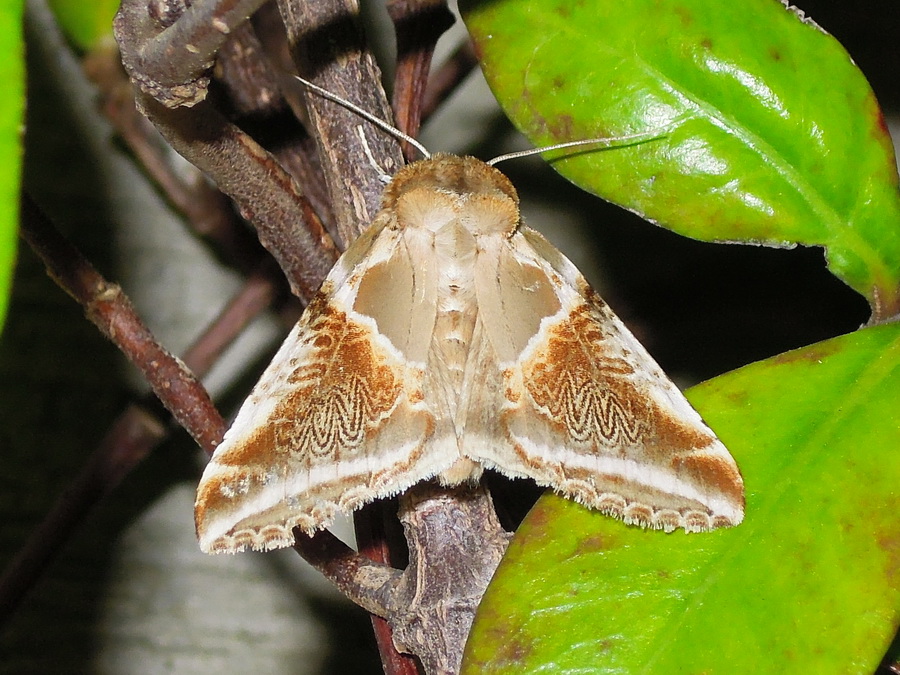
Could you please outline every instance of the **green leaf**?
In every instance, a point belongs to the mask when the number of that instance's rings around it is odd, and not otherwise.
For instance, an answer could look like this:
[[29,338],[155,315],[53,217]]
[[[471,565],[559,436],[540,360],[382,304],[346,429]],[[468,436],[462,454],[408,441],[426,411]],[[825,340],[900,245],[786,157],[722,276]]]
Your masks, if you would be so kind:
[[68,38],[80,49],[86,51],[95,47],[104,38],[112,36],[112,21],[120,3],[119,0],[95,0],[88,2],[81,0],[49,0],[49,4],[57,19],[59,26]]
[[490,86],[511,119],[536,146],[569,140],[665,131],[659,139],[603,151],[555,152],[557,169],[575,183],[684,235],[709,241],[743,241],[777,246],[824,245],[831,271],[870,300],[878,315],[886,317],[900,310],[900,201],[893,150],[880,110],[867,81],[835,39],[776,0],[633,0],[572,2],[568,0],[467,0],[460,3]]
[[19,196],[22,161],[22,129],[25,96],[24,85],[24,58],[22,28],[22,3],[18,0],[0,5],[0,82],[4,83],[3,95],[0,99],[0,329],[5,321],[11,289],[12,277],[16,254]]
[[892,324],[863,330],[742,368],[690,390],[690,398],[739,461],[747,489],[746,521],[736,528],[695,535],[638,530],[552,495],[542,499],[525,519],[484,598],[468,643],[464,673],[693,673],[872,674],[894,634],[900,617],[900,518],[900,462],[896,461],[900,438],[900,325]]

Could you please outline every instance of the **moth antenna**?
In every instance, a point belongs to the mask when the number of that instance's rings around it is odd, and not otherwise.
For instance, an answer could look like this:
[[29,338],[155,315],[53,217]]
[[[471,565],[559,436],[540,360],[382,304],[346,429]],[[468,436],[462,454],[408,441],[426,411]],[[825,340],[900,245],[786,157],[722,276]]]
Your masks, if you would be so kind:
[[427,159],[431,158],[431,153],[416,139],[394,127],[387,122],[347,100],[297,75],[293,76],[305,86],[322,97],[346,108],[400,140],[405,141],[416,148]]
[[661,131],[643,132],[629,135],[604,138],[585,139],[567,142],[504,154],[487,161],[486,165],[493,166],[502,161],[530,156],[554,150],[591,145],[603,144],[607,146],[656,140],[665,136],[668,130],[667,128]]

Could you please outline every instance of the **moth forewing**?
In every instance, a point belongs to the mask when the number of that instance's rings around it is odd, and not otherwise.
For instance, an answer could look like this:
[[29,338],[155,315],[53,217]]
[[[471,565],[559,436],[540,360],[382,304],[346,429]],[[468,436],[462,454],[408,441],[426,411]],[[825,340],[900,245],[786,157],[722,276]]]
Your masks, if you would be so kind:
[[202,550],[212,552],[275,548],[292,544],[294,526],[308,532],[327,526],[334,516],[434,477],[448,484],[476,478],[485,466],[515,477],[529,477],[587,505],[642,526],[693,531],[738,524],[743,516],[743,484],[734,460],[659,367],[565,257],[538,234],[520,225],[515,189],[500,172],[477,159],[440,155],[405,167],[388,186],[373,227],[345,252],[245,403],[202,478],[195,510]]
[[[375,227],[354,243],[339,260],[249,396],[203,474],[194,511],[200,545],[205,552],[233,552],[247,548],[265,550],[292,545],[295,526],[309,533],[329,525],[337,512],[347,512],[377,498],[393,495],[446,468],[439,452],[424,444],[434,436],[434,420],[422,403],[421,382],[429,340],[410,326],[397,326],[395,319],[408,318],[430,306],[433,324],[434,302],[421,284],[406,283],[399,261],[409,260],[404,233],[390,218],[377,218]],[[383,282],[399,295],[377,306],[378,292],[366,284],[386,266],[392,270]],[[379,330],[386,321],[393,341]]]
[[[731,456],[631,333],[593,291],[573,265],[536,232],[523,227],[503,242],[504,250],[478,261],[485,266],[475,278],[483,332],[493,349],[505,392],[497,417],[472,417],[472,438],[465,449],[484,464],[509,475],[529,477],[587,505],[640,525],[669,530],[681,527],[691,532],[740,522],[743,515],[743,485]],[[482,376],[471,378],[472,387],[497,386],[483,377],[489,357],[477,358]],[[483,404],[491,394],[477,391],[471,397]],[[480,351],[490,350],[482,343],[476,344]]]

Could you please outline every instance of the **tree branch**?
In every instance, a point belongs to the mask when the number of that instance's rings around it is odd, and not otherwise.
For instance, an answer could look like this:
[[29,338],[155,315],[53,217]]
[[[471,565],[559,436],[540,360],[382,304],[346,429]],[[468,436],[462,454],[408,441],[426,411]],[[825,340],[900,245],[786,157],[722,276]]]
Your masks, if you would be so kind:
[[[392,105],[397,126],[403,132],[414,137],[418,134],[422,118],[424,97],[435,46],[441,35],[453,25],[454,17],[447,7],[445,0],[390,0],[387,4],[388,13],[394,25],[397,38],[397,62]],[[403,146],[404,155],[409,162],[420,158],[417,150],[404,141]]]
[[264,247],[271,252],[288,278],[293,293],[307,302],[313,295],[338,256],[338,251],[314,210],[293,179],[273,156],[206,102],[200,104],[189,110],[167,108],[144,93],[137,93],[140,107],[175,149],[214,180],[220,189],[231,197],[239,207],[241,214],[253,224]]
[[[335,214],[337,232],[345,246],[356,238],[372,221],[379,208],[384,184],[381,180],[382,175],[392,175],[404,163],[398,142],[345,108],[314,94],[306,93],[307,107]],[[278,5],[284,19],[291,51],[299,72],[321,87],[348,100],[382,119],[390,120],[390,108],[380,82],[380,72],[359,31],[354,0],[321,0],[306,2],[298,0],[279,0]]]
[[22,236],[43,261],[50,275],[58,285],[84,307],[87,318],[140,369],[156,395],[175,418],[203,448],[213,448],[218,444],[226,428],[225,423],[213,405],[203,385],[185,365],[161,346],[140,319],[120,287],[105,280],[70,242],[64,238],[44,216],[29,197],[22,200]]
[[231,32],[248,19],[266,0],[196,0],[187,8],[183,0],[154,0],[148,4],[147,0],[123,0],[114,22],[114,32],[121,49],[123,63],[129,74],[142,90],[168,107],[192,106],[205,99],[209,80],[205,74],[214,62],[216,54]]
[[428,675],[459,674],[465,644],[479,603],[506,549],[512,535],[504,531],[498,520],[490,495],[484,485],[464,485],[448,488],[432,483],[425,483],[413,487],[400,498],[400,516],[409,545],[409,565],[391,596],[391,612],[387,615],[393,629],[394,643],[404,651],[410,651],[420,658]]
[[216,252],[227,263],[246,274],[251,272],[259,263],[261,256],[269,257],[261,248],[259,240],[238,216],[228,198],[208,182],[198,168],[188,175],[173,166],[171,148],[145,116],[137,110],[133,87],[122,68],[118,50],[112,48],[96,49],[85,57],[84,67],[87,75],[100,89],[101,109],[119,136],[174,207],[180,211],[197,234],[212,243]]

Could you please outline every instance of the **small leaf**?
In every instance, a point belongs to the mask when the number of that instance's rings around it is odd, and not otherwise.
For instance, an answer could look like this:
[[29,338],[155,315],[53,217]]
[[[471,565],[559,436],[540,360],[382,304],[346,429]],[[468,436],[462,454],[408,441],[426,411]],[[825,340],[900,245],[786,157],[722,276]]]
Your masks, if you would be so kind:
[[690,398],[736,457],[747,486],[747,510],[743,525],[700,535],[667,534],[633,528],[552,495],[541,499],[523,523],[484,598],[469,641],[463,673],[701,673],[872,674],[895,632],[900,616],[900,495],[899,428],[896,411],[900,408],[900,324],[866,329],[743,368],[690,390]]
[[567,0],[494,0],[460,2],[489,84],[510,118],[535,144],[648,132],[665,132],[660,139],[602,151],[555,152],[557,169],[577,184],[686,236],[711,241],[740,241],[778,246],[825,245],[831,271],[866,297],[882,318],[900,311],[900,196],[892,146],[879,107],[867,82],[836,39],[776,0],[636,0],[571,2]]
[[12,277],[16,254],[19,197],[22,161],[22,129],[25,97],[24,80],[24,56],[22,32],[22,3],[18,0],[0,5],[0,80],[4,87],[0,102],[0,328],[2,328],[6,315],[11,289]]

